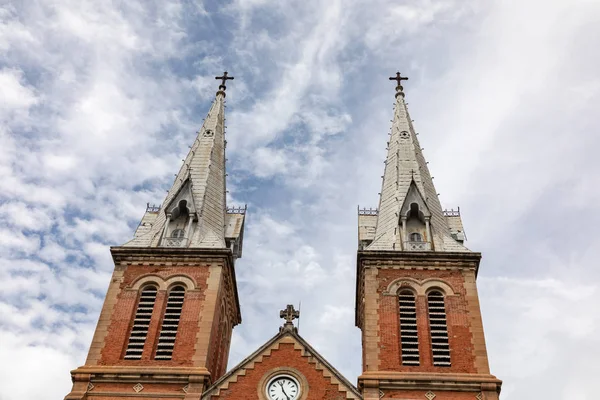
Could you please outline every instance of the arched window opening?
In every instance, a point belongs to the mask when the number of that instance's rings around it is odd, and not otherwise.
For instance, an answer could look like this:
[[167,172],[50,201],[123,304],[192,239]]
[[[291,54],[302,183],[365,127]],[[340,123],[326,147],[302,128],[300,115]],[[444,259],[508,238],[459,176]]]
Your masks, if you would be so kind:
[[156,360],[171,360],[172,356],[183,304],[185,295],[185,288],[182,286],[175,286],[169,293],[168,297],[157,346],[155,357]]
[[145,344],[155,302],[157,293],[157,288],[153,286],[146,286],[141,292],[131,331],[124,359],[138,360],[142,358],[143,349]]
[[423,212],[419,209],[419,205],[416,203],[410,203],[410,208],[407,215],[408,219],[413,218],[420,220],[422,222],[424,221],[424,217]]
[[179,218],[180,217],[186,217],[188,216],[190,211],[188,207],[187,206],[187,201],[185,200],[181,200],[178,204],[172,211],[172,217],[174,220]]
[[431,339],[433,362],[434,366],[448,367],[451,366],[449,341],[448,337],[447,324],[445,305],[445,300],[443,294],[438,291],[433,291],[428,294],[428,309]]
[[413,366],[419,366],[419,360],[418,337],[417,325],[416,304],[414,294],[409,290],[402,290],[399,294],[400,331],[401,347],[401,355],[402,365]]
[[414,232],[410,234],[410,241],[415,242],[422,242],[422,236],[420,233]]
[[174,238],[184,238],[185,234],[185,231],[182,229],[176,229],[171,233],[171,237]]

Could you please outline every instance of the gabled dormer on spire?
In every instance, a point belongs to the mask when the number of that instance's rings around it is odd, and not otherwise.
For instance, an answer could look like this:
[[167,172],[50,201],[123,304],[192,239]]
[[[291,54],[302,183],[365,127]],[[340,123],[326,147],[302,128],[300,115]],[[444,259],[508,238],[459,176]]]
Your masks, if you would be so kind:
[[366,250],[419,251],[468,251],[456,237],[456,232],[451,231],[447,219],[446,213],[443,211],[405,103],[401,81],[408,79],[397,73],[396,77],[389,78],[397,81],[396,94],[396,101],[389,142],[378,211],[359,212],[359,245]]
[[245,209],[233,209],[228,212],[226,205],[226,183],[224,126],[225,120],[224,107],[226,80],[233,79],[225,72],[223,76],[216,78],[222,81],[208,114],[192,145],[174,182],[160,208],[149,206],[135,234],[135,238],[123,246],[130,247],[171,247],[194,248],[232,248],[235,257],[240,257],[245,213]]

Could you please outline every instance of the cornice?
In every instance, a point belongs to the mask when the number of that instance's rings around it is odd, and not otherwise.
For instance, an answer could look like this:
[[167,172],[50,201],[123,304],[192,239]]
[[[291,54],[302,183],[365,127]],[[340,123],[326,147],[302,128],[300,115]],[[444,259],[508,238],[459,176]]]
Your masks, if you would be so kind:
[[428,373],[406,372],[384,371],[372,371],[370,372],[365,372],[358,378],[359,386],[377,387],[381,390],[430,390],[435,391],[439,390],[468,391],[495,391],[500,394],[502,382],[493,375],[487,374],[447,373]]
[[458,252],[414,251],[383,251],[359,250],[357,253],[357,260],[371,260],[375,259],[380,260],[393,260],[400,261],[423,262],[458,262],[476,262],[478,266],[482,254],[478,252]]
[[83,366],[71,371],[71,376],[82,375],[93,376],[95,381],[108,381],[112,382],[133,381],[137,382],[143,380],[144,382],[171,381],[188,381],[192,376],[199,377],[207,377],[210,381],[210,373],[205,367],[178,367],[156,366]]

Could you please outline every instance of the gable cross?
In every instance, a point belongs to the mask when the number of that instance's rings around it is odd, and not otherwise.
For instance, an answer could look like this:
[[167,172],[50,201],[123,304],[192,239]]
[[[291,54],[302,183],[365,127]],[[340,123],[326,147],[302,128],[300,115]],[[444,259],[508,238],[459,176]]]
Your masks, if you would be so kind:
[[295,310],[293,305],[287,305],[285,309],[280,311],[280,318],[282,318],[286,320],[286,324],[292,324],[292,321],[300,316],[300,312],[296,310]]

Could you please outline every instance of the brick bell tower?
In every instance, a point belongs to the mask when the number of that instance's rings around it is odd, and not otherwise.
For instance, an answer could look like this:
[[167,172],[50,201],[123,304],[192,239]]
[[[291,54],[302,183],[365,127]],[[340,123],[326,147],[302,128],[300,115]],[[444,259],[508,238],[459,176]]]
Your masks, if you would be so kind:
[[206,387],[223,375],[226,369],[232,330],[241,320],[233,261],[241,257],[245,209],[227,209],[226,204],[224,117],[225,83],[229,78],[225,72],[211,108],[161,207],[148,207],[131,241],[111,249],[115,267],[85,365],[72,371],[73,389],[64,399],[94,399],[110,400],[123,399],[199,399]]
[[397,80],[394,116],[391,130],[378,210],[359,209],[359,246],[357,261],[356,324],[362,330],[363,374],[357,379],[364,400],[377,400],[381,398],[439,400],[498,400],[502,381],[490,374],[476,284],[481,254],[464,247],[465,238],[459,211],[443,211],[408,112],[401,83],[405,78],[398,73],[389,80]]

